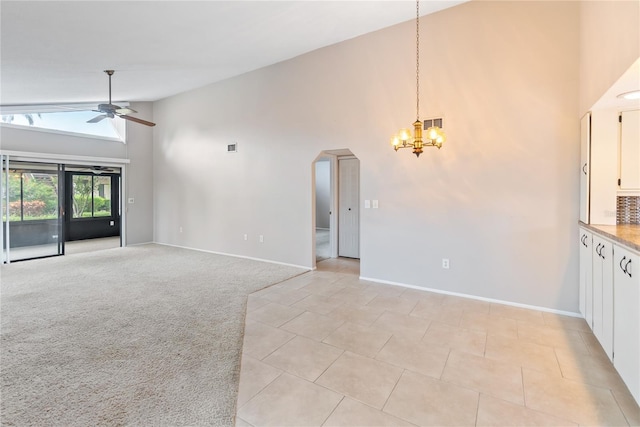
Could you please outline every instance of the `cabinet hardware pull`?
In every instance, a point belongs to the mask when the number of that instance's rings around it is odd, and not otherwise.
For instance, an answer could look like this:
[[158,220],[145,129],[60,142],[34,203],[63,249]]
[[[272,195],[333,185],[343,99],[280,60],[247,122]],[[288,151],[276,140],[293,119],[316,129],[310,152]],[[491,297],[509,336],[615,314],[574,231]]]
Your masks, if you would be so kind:
[[600,250],[601,252],[602,244],[599,243],[596,248],[595,251],[600,257],[602,256]]
[[587,166],[587,163],[585,163],[582,168],[583,173],[586,175],[587,175],[587,171],[585,170]]
[[632,260],[633,259],[629,259],[627,263],[625,265],[624,270],[627,275],[631,278],[632,278],[632,275],[630,267]]
[[625,260],[626,260],[626,256],[623,256],[623,257],[620,262],[619,265],[621,269],[622,269],[625,274],[627,273],[626,269],[622,265]]

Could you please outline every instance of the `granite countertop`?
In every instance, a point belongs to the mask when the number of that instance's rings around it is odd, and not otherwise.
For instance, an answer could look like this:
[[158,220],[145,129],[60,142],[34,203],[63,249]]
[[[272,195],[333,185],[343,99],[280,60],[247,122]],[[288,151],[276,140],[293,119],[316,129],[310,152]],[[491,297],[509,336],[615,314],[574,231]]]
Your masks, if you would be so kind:
[[631,224],[619,225],[606,225],[586,224],[582,222],[579,222],[580,226],[591,230],[613,240],[634,250],[640,252],[640,225]]

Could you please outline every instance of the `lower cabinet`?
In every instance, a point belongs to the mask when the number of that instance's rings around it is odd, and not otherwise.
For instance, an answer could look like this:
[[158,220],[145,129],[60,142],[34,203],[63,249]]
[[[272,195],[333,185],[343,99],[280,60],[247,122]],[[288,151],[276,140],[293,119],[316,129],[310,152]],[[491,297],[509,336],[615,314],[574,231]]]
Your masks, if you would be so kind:
[[640,402],[640,256],[623,247],[615,245],[613,265],[614,271],[614,353],[613,362],[615,367],[637,402]]
[[592,329],[594,334],[605,351],[611,361],[613,358],[613,346],[614,312],[613,257],[613,246],[611,242],[597,236],[593,236],[592,250],[592,266],[593,318]]
[[615,243],[597,233],[580,227],[580,294],[579,309],[604,350],[637,402],[640,403],[640,254],[626,246]]
[[593,327],[593,302],[592,279],[592,233],[580,227],[580,249],[579,253],[580,267],[579,310],[585,319],[590,327]]

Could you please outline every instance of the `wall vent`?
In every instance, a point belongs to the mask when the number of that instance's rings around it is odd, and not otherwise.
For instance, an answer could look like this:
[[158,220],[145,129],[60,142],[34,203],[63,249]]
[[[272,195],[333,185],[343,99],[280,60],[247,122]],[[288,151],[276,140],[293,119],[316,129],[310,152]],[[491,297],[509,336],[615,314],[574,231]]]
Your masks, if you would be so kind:
[[441,118],[431,118],[433,119],[428,119],[424,120],[423,125],[425,130],[433,126],[436,126],[442,129],[443,129],[443,119]]
[[237,151],[237,143],[227,144],[227,152],[232,153],[238,152]]

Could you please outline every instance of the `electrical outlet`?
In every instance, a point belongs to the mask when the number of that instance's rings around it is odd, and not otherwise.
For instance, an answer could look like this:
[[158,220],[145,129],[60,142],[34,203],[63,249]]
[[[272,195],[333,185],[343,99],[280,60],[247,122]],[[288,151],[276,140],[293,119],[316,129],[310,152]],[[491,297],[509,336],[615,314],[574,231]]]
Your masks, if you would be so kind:
[[133,204],[135,203],[135,199],[133,197],[129,197],[131,198],[128,198],[128,202],[129,204]]
[[449,264],[449,259],[443,258],[442,261],[442,268],[445,269],[449,269],[450,265]]
[[264,236],[262,235],[259,236],[259,241],[260,243],[264,243]]
[[244,234],[244,240],[247,241],[248,239],[248,234]]
[[179,232],[182,233],[183,231],[183,229],[181,225],[179,228]]

